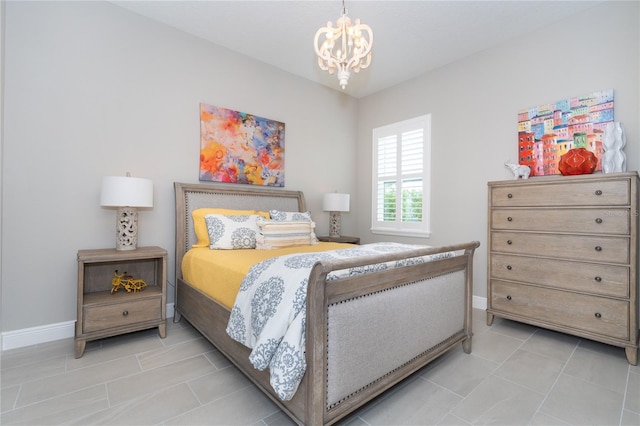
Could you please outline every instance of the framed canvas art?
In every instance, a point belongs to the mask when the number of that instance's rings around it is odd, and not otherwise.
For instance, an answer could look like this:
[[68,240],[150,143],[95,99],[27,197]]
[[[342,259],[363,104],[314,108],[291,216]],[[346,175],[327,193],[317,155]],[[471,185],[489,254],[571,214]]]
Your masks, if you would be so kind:
[[613,89],[607,89],[580,96],[560,100],[554,103],[541,105],[524,110],[518,112],[518,154],[519,164],[529,166],[531,170],[531,176],[551,175],[559,174],[558,166],[561,156],[573,148],[584,148],[594,153],[598,161],[596,171],[602,171],[603,141],[604,131],[606,124],[614,120],[614,102]]
[[229,109],[200,103],[200,155],[199,180],[221,182],[284,187],[284,157],[285,123]]

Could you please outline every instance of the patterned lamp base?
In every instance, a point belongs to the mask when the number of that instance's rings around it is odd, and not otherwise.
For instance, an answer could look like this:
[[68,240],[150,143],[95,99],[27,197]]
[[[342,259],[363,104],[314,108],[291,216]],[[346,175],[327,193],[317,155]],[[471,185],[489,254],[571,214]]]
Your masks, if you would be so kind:
[[340,212],[336,211],[330,211],[329,222],[330,220],[329,227],[329,237],[340,237],[341,227],[341,216]]
[[137,246],[137,235],[138,231],[137,220],[138,216],[136,207],[120,207],[117,212],[116,233],[116,250],[122,251],[125,250],[136,250]]

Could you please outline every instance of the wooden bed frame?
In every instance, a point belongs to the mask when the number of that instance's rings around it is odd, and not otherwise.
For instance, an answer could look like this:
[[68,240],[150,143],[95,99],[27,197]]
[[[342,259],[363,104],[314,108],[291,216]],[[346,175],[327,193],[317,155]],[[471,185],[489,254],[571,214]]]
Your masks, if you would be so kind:
[[[191,212],[202,207],[261,210],[307,211],[302,192],[270,188],[222,185],[175,183],[176,209],[176,289],[174,322],[184,317],[276,404],[299,425],[331,424],[346,416],[460,343],[467,354],[471,351],[472,327],[472,276],[473,254],[479,243],[475,242],[436,248],[422,248],[410,252],[382,255],[335,262],[320,262],[312,268],[307,295],[306,350],[307,365],[306,372],[294,397],[288,401],[280,401],[269,383],[269,371],[257,371],[248,360],[250,350],[230,338],[225,331],[230,311],[185,281],[181,272],[182,257],[196,240]],[[327,274],[331,271],[456,250],[457,256],[336,280],[326,281]],[[362,339],[374,327],[374,339]]]

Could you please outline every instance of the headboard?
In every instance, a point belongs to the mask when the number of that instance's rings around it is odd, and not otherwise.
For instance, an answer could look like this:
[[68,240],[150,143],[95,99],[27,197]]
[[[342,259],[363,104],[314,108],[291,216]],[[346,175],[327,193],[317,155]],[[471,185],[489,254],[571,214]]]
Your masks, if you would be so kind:
[[182,258],[196,240],[192,215],[192,211],[199,208],[208,207],[249,210],[267,211],[271,210],[292,211],[306,211],[306,206],[304,195],[301,191],[295,191],[261,187],[207,184],[191,184],[174,182],[176,213],[176,279],[181,277],[181,270]]

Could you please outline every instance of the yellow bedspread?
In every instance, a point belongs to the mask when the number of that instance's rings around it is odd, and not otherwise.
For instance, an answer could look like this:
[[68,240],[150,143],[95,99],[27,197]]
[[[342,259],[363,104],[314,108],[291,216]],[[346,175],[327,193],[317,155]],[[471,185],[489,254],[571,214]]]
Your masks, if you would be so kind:
[[231,310],[243,279],[248,272],[252,265],[267,259],[285,254],[317,252],[326,251],[353,246],[350,244],[321,242],[315,245],[290,247],[271,250],[248,249],[244,250],[212,250],[207,247],[193,248],[186,253],[182,261],[182,271],[184,280],[211,297]]

